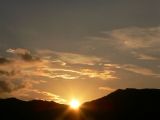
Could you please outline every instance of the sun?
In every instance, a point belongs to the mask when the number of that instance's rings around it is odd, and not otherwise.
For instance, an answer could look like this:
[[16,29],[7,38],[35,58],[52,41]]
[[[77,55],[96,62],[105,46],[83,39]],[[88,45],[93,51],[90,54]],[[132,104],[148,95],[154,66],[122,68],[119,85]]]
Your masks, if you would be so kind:
[[79,109],[80,105],[80,102],[78,100],[74,99],[72,101],[71,99],[70,106],[71,108],[76,110]]

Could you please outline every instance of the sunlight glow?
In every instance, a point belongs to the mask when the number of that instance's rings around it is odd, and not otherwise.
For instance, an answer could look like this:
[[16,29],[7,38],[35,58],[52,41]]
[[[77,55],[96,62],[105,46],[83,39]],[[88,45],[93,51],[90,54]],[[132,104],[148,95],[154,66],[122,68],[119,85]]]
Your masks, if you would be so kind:
[[74,99],[70,102],[70,106],[71,108],[76,110],[77,109],[80,107],[80,104],[78,100]]

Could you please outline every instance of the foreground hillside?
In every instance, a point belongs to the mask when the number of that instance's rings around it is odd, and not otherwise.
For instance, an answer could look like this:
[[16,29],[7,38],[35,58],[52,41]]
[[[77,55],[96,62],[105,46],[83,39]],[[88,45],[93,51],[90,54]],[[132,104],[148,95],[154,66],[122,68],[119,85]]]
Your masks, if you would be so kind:
[[122,90],[120,89],[102,98],[88,102],[83,105],[83,111],[91,118],[98,120],[104,120],[102,119],[111,120],[119,120],[123,119],[130,120],[136,120],[155,119],[160,119],[160,90],[158,89],[144,89],[140,90],[134,89],[128,89]]
[[0,99],[0,120],[12,120],[10,119],[19,120],[119,120],[123,119],[128,120],[134,120],[155,119],[160,119],[160,90],[158,89],[143,89],[139,90],[135,89],[128,89],[122,90],[120,89],[102,98],[85,103],[82,105],[79,111],[75,111],[70,109],[67,105],[64,105],[53,102],[43,101],[39,100],[27,101],[29,102],[19,100],[14,98],[4,99]]

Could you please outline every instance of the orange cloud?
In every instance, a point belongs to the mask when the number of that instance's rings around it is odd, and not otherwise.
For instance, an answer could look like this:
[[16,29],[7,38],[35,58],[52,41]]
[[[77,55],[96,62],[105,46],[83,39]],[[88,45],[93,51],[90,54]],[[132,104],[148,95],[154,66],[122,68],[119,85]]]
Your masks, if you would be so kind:
[[139,74],[149,76],[158,76],[160,75],[154,72],[150,69],[142,67],[135,65],[129,64],[125,64],[127,65],[122,65],[121,68],[126,70],[129,71]]
[[[38,99],[42,99],[53,100],[59,102],[65,102],[59,96],[45,91],[34,88],[37,84],[41,85],[42,84],[48,80],[52,80],[63,79],[68,80],[89,79],[94,79],[96,78],[101,80],[105,80],[116,79],[115,74],[114,76],[114,71],[106,69],[106,67],[102,65],[104,61],[100,58],[93,56],[89,56],[77,54],[70,53],[56,52],[50,52],[53,54],[43,53],[44,52],[36,53],[36,51],[33,55],[30,51],[26,49],[19,48],[17,49],[8,49],[7,52],[13,54],[9,54],[7,58],[0,59],[1,60],[0,69],[0,87],[1,95],[4,96],[14,96],[20,98],[32,99],[34,97],[33,96]],[[101,66],[101,69],[96,68]],[[28,56],[26,59],[26,55]],[[38,59],[35,58],[40,58]],[[45,79],[43,80],[40,79]]]
[[97,63],[102,61],[102,59],[98,57],[94,56],[84,55],[75,53],[59,52],[48,50],[40,50],[36,51],[41,55],[52,56],[54,56],[54,58],[57,58],[55,59],[61,62],[72,64],[80,64],[91,65],[95,65]]
[[115,89],[108,87],[105,86],[104,88],[104,86],[102,87],[97,88],[102,91],[109,92],[113,92]]
[[25,99],[30,100],[37,99],[51,101],[55,101],[55,102],[63,104],[66,103],[66,100],[57,95],[53,94],[54,93],[39,90],[35,89],[25,89],[21,90],[12,92],[10,96],[14,96],[14,97],[16,96],[17,98],[27,100]]
[[82,69],[81,71],[81,75],[83,75],[87,76],[91,78],[98,78],[103,80],[116,79],[118,78],[116,77],[111,73],[115,73],[112,71],[106,70],[100,71],[89,69]]

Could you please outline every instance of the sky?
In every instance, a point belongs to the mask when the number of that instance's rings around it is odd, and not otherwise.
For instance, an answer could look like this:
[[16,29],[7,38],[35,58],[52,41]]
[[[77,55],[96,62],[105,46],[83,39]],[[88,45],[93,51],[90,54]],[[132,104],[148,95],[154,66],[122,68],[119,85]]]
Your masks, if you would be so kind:
[[160,4],[160,0],[73,0],[5,0],[1,0],[0,5],[0,98],[15,97],[24,100],[40,99],[45,100],[52,100],[61,103],[68,103],[73,97],[81,101],[79,102],[85,102],[105,96],[117,89],[132,88],[160,88]]

